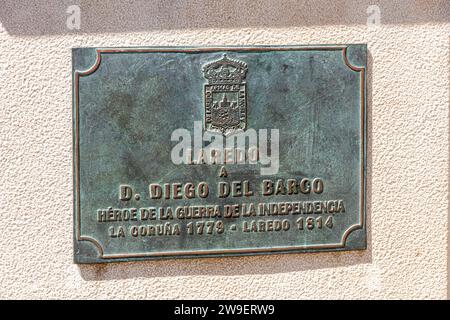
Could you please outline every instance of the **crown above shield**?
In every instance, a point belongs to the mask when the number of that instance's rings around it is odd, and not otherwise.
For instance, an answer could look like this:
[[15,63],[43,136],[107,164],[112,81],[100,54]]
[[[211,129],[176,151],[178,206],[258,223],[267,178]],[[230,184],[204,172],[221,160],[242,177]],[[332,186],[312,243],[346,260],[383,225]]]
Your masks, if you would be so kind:
[[246,76],[248,68],[246,63],[236,60],[228,58],[225,53],[220,60],[214,61],[205,65],[203,68],[204,77],[207,79],[209,84],[237,84],[242,83]]

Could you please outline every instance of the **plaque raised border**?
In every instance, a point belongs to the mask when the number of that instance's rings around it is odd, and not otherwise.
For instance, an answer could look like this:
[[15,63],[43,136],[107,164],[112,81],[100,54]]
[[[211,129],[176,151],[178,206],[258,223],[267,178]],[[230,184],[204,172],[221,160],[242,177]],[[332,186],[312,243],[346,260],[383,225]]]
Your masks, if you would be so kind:
[[[74,158],[73,164],[74,194],[74,234],[75,252],[74,257],[76,263],[94,263],[162,258],[177,258],[231,256],[278,253],[289,253],[350,250],[355,249],[366,249],[366,244],[349,247],[347,244],[349,237],[354,231],[361,230],[365,233],[366,223],[366,152],[367,136],[366,127],[367,107],[366,66],[353,66],[347,57],[348,45],[313,45],[311,46],[253,46],[233,47],[225,46],[203,47],[143,47],[121,48],[97,48],[95,64],[85,70],[74,70],[73,75],[73,136]],[[303,245],[274,247],[268,246],[255,248],[241,249],[188,250],[178,251],[166,251],[143,253],[133,253],[105,254],[101,245],[95,238],[82,234],[81,230],[80,195],[80,174],[79,165],[80,161],[79,148],[79,84],[80,78],[88,76],[97,71],[101,64],[103,55],[126,53],[149,53],[153,52],[166,53],[209,52],[238,52],[255,51],[259,52],[270,51],[293,51],[340,51],[346,66],[360,75],[360,133],[361,137],[360,158],[360,175],[359,222],[349,227],[343,234],[340,242],[316,245]],[[76,251],[82,241],[90,243],[96,248],[99,257],[93,258],[79,257]]]

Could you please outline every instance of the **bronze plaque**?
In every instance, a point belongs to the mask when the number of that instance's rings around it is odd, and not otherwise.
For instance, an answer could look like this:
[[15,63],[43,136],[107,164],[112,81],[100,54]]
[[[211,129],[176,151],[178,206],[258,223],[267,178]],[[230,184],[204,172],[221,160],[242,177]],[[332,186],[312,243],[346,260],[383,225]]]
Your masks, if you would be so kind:
[[366,45],[225,47],[73,48],[74,196],[74,255],[76,263],[94,263],[170,257],[200,257],[360,249],[366,249],[365,206],[366,113]]

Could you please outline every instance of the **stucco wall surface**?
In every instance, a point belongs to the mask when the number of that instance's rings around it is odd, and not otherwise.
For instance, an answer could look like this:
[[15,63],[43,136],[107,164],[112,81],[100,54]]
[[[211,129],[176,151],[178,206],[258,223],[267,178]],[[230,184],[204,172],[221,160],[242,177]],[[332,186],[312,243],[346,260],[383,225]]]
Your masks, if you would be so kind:
[[[446,1],[187,1],[176,1],[170,4],[162,1],[17,1],[1,0],[0,9],[0,298],[148,298],[230,299],[235,298],[334,298],[343,299],[384,298],[447,299],[448,275],[448,246],[449,60],[450,4]],[[79,266],[72,263],[72,144],[71,47],[91,46],[329,44],[337,43],[367,43],[369,52],[368,97],[368,250],[357,252],[276,255],[234,258],[171,260]],[[81,30],[70,30],[66,27],[67,7],[77,3],[81,10]],[[375,3],[381,10],[381,26],[367,26],[367,7]]]

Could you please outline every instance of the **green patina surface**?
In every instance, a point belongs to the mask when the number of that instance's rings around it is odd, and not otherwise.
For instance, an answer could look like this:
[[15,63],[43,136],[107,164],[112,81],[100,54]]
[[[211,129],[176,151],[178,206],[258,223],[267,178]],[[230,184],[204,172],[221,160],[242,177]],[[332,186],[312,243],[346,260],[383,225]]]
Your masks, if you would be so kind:
[[[77,263],[89,263],[175,257],[212,256],[361,249],[366,249],[365,212],[366,44],[328,46],[181,48],[73,48],[74,146],[74,256]],[[262,164],[224,164],[229,176],[219,177],[221,164],[174,164],[171,159],[171,151],[178,142],[170,140],[174,129],[183,128],[194,134],[194,121],[205,123],[204,93],[206,81],[202,68],[209,63],[220,60],[225,54],[231,59],[244,62],[248,70],[245,78],[246,94],[246,130],[279,129],[279,171],[273,175],[261,175]],[[307,213],[265,216],[242,216],[231,218],[224,216],[224,207],[228,205],[283,203],[306,205],[340,199],[346,212]],[[150,199],[149,184],[195,183],[206,182],[210,188],[207,198],[179,199]],[[323,182],[323,193],[283,194],[264,196],[262,192],[263,179],[275,182],[318,178]],[[217,205],[223,214],[219,217],[196,219],[178,219],[175,212],[177,207]],[[249,181],[254,194],[248,197],[218,197],[218,182]],[[99,222],[99,211],[111,208],[115,210],[136,208],[137,220]],[[174,219],[141,220],[141,208],[174,208]],[[134,192],[130,200],[119,199],[120,185],[129,185]],[[289,230],[269,231],[271,221],[288,221]],[[171,234],[158,235],[159,225],[167,229],[167,222],[171,227]],[[148,235],[149,230],[156,230],[156,235]],[[200,234],[201,223],[207,223]]]

